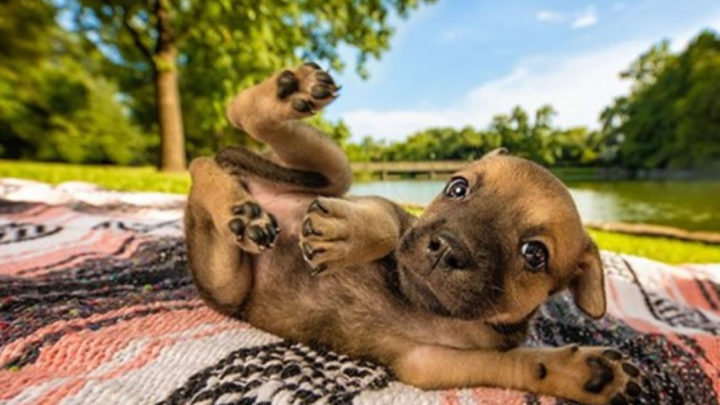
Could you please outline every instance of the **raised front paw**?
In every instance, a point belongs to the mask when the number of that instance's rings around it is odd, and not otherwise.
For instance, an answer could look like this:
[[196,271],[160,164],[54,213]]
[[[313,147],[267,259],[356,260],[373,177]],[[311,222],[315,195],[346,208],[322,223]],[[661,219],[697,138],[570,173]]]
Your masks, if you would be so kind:
[[256,254],[273,247],[280,230],[274,215],[264,212],[258,204],[252,201],[246,201],[232,207],[232,219],[229,220],[228,225],[230,232],[235,236],[237,243],[241,249],[250,253]]
[[538,372],[541,379],[547,378],[553,385],[560,384],[560,396],[566,396],[581,402],[591,404],[603,404],[620,405],[634,403],[644,392],[641,372],[636,366],[629,362],[627,357],[617,350],[601,347],[590,347],[568,346],[560,349],[562,355],[554,358],[549,364],[540,363]]
[[304,258],[311,268],[314,276],[326,271],[340,269],[351,262],[353,230],[350,218],[352,211],[352,203],[341,199],[319,198],[310,203],[302,223],[300,239],[300,245]]
[[339,88],[329,74],[312,61],[304,64],[295,70],[284,70],[277,75],[276,82],[276,98],[283,107],[289,118],[303,118],[314,114],[337,97]]

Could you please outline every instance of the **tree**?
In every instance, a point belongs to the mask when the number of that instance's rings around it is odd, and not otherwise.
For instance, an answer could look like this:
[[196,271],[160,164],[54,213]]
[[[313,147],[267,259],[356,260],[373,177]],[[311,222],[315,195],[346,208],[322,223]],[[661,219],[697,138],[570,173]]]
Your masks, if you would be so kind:
[[[252,84],[272,71],[308,58],[329,62],[335,70],[344,67],[337,51],[341,43],[357,50],[357,72],[364,74],[364,63],[370,55],[377,58],[388,47],[392,30],[388,25],[388,17],[393,11],[404,18],[422,0],[376,0],[372,1],[314,0],[263,2],[222,0],[209,2],[198,0],[177,1],[163,0],[134,1],[64,0],[63,7],[74,15],[75,26],[109,55],[116,69],[123,72],[122,90],[136,98],[135,116],[147,116],[147,111],[136,107],[148,107],[146,86],[136,86],[150,76],[153,82],[156,121],[160,135],[160,167],[165,170],[182,170],[186,164],[182,111],[193,111],[193,131],[189,134],[198,145],[204,130],[210,130],[210,136],[223,137],[227,127],[224,123],[224,106],[228,98],[240,88]],[[195,96],[181,107],[181,89],[187,90]]]
[[41,0],[18,0],[0,3],[0,157],[8,158],[101,163],[135,163],[144,148],[143,137],[138,128],[130,124],[123,105],[116,99],[117,93],[115,84],[98,75],[93,70],[101,56],[85,48],[79,39],[61,30],[55,22],[55,8]]
[[632,80],[633,84],[629,95],[617,98],[601,115],[604,136],[612,144],[619,145],[619,159],[624,166],[637,169],[668,168],[699,168],[720,164],[720,100],[717,96],[720,92],[720,36],[710,31],[704,31],[692,40],[686,49],[678,54],[671,54],[667,41],[656,45],[639,57],[621,77]]

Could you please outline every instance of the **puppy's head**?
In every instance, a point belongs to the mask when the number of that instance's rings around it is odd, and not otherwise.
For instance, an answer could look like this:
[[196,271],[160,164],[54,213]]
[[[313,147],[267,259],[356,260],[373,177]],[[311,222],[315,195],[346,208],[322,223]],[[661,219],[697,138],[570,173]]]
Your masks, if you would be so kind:
[[490,153],[452,176],[441,194],[432,201],[416,224],[403,236],[397,254],[400,270],[400,283],[405,295],[415,304],[442,315],[467,319],[481,319],[491,323],[513,323],[525,319],[553,293],[569,287],[578,306],[591,317],[600,318],[606,310],[602,265],[597,248],[584,229],[575,205],[566,187],[547,170],[527,160],[510,156],[502,149]]

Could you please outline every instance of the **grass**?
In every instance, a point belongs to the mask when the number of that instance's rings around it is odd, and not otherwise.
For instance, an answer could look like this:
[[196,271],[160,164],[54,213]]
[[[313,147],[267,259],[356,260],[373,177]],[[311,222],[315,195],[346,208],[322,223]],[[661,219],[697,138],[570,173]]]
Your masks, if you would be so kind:
[[681,241],[665,238],[641,236],[593,230],[588,231],[601,249],[641,256],[667,263],[720,263],[720,246],[693,242]]
[[[188,174],[182,173],[160,173],[151,167],[87,166],[49,163],[0,161],[0,177],[13,177],[37,180],[53,184],[74,180],[91,182],[110,189],[129,191],[153,191],[186,194],[190,183]],[[714,246],[697,243],[660,238],[638,236],[591,230],[590,233],[601,249],[641,256],[668,263],[720,262],[720,246]],[[416,208],[409,209],[417,214],[420,210]]]
[[17,162],[0,160],[0,177],[11,177],[29,179],[55,184],[67,181],[82,181],[94,183],[109,189],[128,191],[152,191],[184,194],[188,193],[190,182],[189,174],[183,173],[162,173],[151,167],[129,167],[78,165],[51,163],[27,162]]

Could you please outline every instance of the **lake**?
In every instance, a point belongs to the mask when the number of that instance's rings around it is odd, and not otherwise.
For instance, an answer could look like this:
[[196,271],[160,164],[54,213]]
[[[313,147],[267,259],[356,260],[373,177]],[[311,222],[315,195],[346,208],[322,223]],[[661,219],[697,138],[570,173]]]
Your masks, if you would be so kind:
[[[720,231],[720,182],[702,181],[614,181],[610,182],[571,182],[567,184],[583,219],[587,221],[598,221],[644,223],[667,225],[690,230]],[[428,204],[443,188],[445,181],[425,180],[399,180],[397,181],[376,181],[355,183],[350,192],[355,195],[378,195],[401,203]]]

